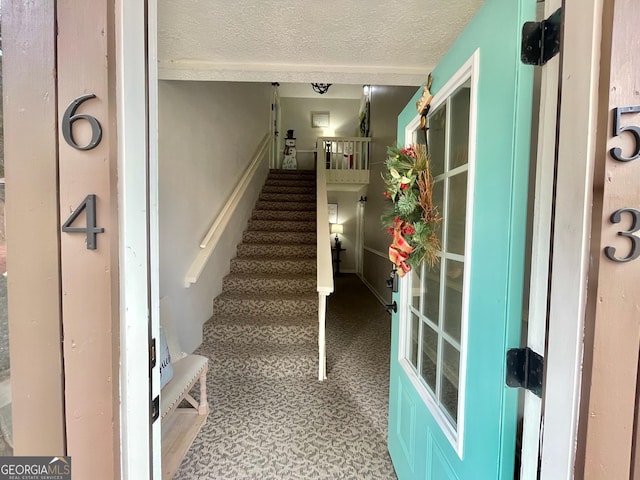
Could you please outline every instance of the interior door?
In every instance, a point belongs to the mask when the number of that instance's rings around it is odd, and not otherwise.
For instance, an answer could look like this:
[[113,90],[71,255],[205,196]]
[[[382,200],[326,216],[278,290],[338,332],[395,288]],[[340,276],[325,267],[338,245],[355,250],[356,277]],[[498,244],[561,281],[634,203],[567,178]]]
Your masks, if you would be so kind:
[[[388,446],[399,479],[451,479],[488,480],[513,478],[517,420],[518,392],[505,386],[505,351],[520,344],[533,74],[533,67],[520,64],[520,32],[523,22],[535,19],[535,0],[487,0],[433,72],[433,99],[427,121],[429,150],[434,181],[433,196],[443,218],[439,234],[441,245],[438,265],[412,271],[403,278],[394,299],[400,307],[392,319],[392,344]],[[420,91],[399,117],[399,140],[413,141],[419,123],[414,106]]]

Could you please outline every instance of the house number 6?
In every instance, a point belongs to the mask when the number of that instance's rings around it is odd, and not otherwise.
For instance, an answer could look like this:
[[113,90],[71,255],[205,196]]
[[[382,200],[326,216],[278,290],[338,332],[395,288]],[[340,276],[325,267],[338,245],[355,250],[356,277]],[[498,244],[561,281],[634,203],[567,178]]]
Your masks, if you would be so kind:
[[632,217],[632,222],[630,230],[618,232],[618,235],[624,237],[628,238],[631,243],[631,250],[628,256],[623,258],[617,258],[615,255],[616,251],[615,247],[607,246],[604,250],[606,257],[615,262],[629,262],[636,259],[640,256],[640,237],[634,234],[640,230],[640,211],[632,208],[624,208],[613,212],[610,218],[611,222],[616,224],[621,222],[622,213],[629,213]]
[[[62,120],[62,133],[65,140],[70,146],[79,150],[89,150],[94,148],[100,143],[102,135],[102,129],[98,120],[93,116],[85,114],[77,114],[75,113],[79,106],[84,102],[91,99],[96,98],[96,94],[89,94],[79,97],[72,101],[65,111]],[[72,127],[75,122],[80,120],[84,120],[88,121],[91,128],[92,137],[89,143],[83,146],[78,144],[74,139]]]

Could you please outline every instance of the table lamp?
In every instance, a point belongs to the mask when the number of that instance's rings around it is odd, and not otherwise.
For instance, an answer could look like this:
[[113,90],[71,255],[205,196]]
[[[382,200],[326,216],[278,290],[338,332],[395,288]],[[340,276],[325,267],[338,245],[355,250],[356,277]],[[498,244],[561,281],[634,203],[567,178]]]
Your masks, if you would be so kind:
[[331,229],[330,231],[333,235],[334,233],[336,234],[335,239],[335,248],[339,249],[340,247],[340,241],[338,235],[343,233],[343,225],[341,224],[333,223],[335,224],[331,224]]

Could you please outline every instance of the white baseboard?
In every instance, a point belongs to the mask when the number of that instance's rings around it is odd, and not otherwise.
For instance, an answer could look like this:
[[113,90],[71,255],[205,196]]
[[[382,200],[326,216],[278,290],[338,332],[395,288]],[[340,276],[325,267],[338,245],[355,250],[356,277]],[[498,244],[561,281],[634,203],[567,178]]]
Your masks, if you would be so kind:
[[358,276],[365,285],[373,294],[380,302],[380,303],[386,307],[387,303],[373,287],[364,277],[363,275],[358,274]]

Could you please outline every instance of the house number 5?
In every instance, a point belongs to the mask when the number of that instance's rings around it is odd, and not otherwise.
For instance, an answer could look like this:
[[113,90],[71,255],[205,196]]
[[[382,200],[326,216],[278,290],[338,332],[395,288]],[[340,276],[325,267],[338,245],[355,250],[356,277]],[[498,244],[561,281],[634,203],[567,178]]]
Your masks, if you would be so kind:
[[623,258],[617,258],[615,255],[616,251],[615,247],[607,246],[604,250],[606,257],[615,262],[629,262],[636,259],[640,256],[640,237],[634,234],[640,230],[640,211],[632,208],[625,208],[614,211],[609,220],[616,224],[621,222],[622,214],[625,213],[629,213],[632,218],[632,222],[630,230],[618,232],[618,235],[627,238],[631,243],[631,249],[629,255]]
[[627,106],[623,107],[618,107],[613,109],[613,136],[615,137],[620,135],[624,132],[628,132],[632,134],[634,138],[635,146],[631,156],[629,157],[623,157],[621,147],[615,147],[609,150],[611,157],[616,160],[622,162],[627,162],[635,160],[640,157],[640,127],[634,125],[624,126],[620,126],[622,114],[640,112],[640,106]]

